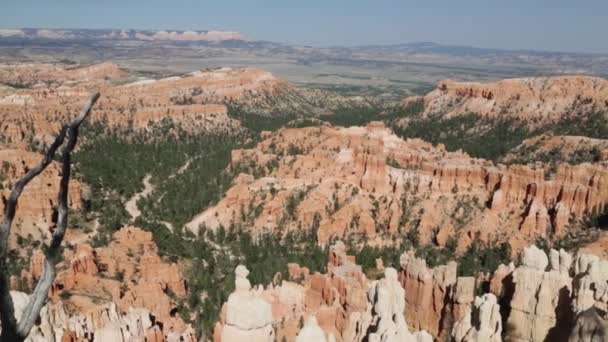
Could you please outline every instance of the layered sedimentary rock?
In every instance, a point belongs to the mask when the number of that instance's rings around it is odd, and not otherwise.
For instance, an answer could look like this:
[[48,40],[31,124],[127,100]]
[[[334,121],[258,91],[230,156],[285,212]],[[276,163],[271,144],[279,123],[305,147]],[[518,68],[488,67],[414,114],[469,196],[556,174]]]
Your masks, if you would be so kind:
[[83,67],[73,68],[52,64],[30,64],[0,65],[0,83],[8,86],[0,86],[0,114],[3,118],[3,124],[0,128],[0,142],[48,143],[61,125],[76,114],[91,93],[98,91],[102,94],[90,117],[90,122],[104,122],[113,129],[122,129],[127,136],[134,131],[161,129],[164,135],[177,134],[183,130],[190,133],[208,132],[229,134],[241,131],[239,121],[228,116],[228,106],[236,107],[235,111],[246,111],[268,116],[287,115],[296,112],[306,115],[318,115],[331,113],[331,108],[337,108],[351,102],[366,103],[362,98],[349,98],[321,91],[297,88],[275,77],[268,71],[251,68],[222,68],[199,70],[184,75],[155,79],[137,77],[111,63],[101,63]]
[[480,115],[494,118],[503,117],[518,118],[527,121],[545,122],[559,120],[564,114],[604,109],[608,108],[608,81],[602,78],[582,76],[561,76],[557,77],[537,77],[531,78],[509,79],[493,83],[459,82],[449,80],[441,81],[435,90],[423,97],[405,99],[404,104],[415,100],[422,99],[425,105],[425,115],[439,113],[448,117],[469,113],[476,113]]
[[457,238],[458,251],[463,251],[473,242],[509,241],[515,255],[520,249],[538,238],[561,238],[577,225],[570,224],[584,218],[587,213],[602,209],[608,203],[608,168],[601,164],[560,165],[552,178],[546,178],[543,167],[495,165],[488,161],[472,158],[461,152],[447,152],[442,145],[435,146],[416,139],[401,140],[380,123],[372,123],[365,127],[338,128],[325,126],[297,129],[283,129],[274,134],[268,134],[254,149],[233,151],[232,166],[253,174],[261,175],[256,178],[245,173],[239,176],[220,202],[194,218],[187,226],[196,233],[203,223],[208,229],[235,224],[259,232],[278,230],[306,230],[316,227],[318,240],[324,244],[333,237],[364,236],[372,243],[383,244],[384,237],[416,229],[420,242],[443,246],[451,239]]
[[453,323],[453,318],[449,313],[449,306],[452,293],[457,281],[457,264],[453,262],[447,265],[429,269],[427,268],[425,260],[417,258],[411,253],[404,253],[401,257],[401,270],[400,281],[407,294],[406,299],[406,315],[408,323],[415,329],[424,329],[430,332],[434,336],[446,336],[449,332],[449,325]]
[[[41,321],[34,330],[40,332],[46,341],[82,341],[94,339],[94,341],[122,340],[175,341],[195,341],[196,337],[192,327],[175,314],[177,305],[174,298],[183,298],[186,294],[186,286],[182,272],[177,264],[168,264],[160,259],[157,248],[152,239],[152,234],[137,228],[126,227],[114,233],[112,242],[106,247],[94,248],[86,244],[80,244],[72,251],[66,248],[64,258],[66,262],[59,265],[59,270],[50,292],[51,300],[43,312]],[[33,257],[30,273],[23,276],[27,279],[37,280],[42,271]]]
[[102,95],[91,116],[91,121],[106,121],[112,128],[139,129],[151,129],[155,124],[161,125],[172,121],[189,132],[231,132],[238,129],[238,123],[228,117],[226,103],[230,101],[249,103],[257,101],[263,102],[264,98],[288,87],[286,83],[275,78],[268,72],[257,69],[232,69],[228,68],[194,72],[183,76],[160,79],[133,80],[122,73],[117,72],[114,64],[104,63],[88,67],[89,74],[72,70],[66,70],[56,66],[35,65],[43,71],[29,76],[20,69],[31,70],[29,66],[18,66],[19,70],[5,67],[4,74],[0,72],[0,82],[14,82],[11,77],[16,74],[24,82],[38,82],[37,86],[17,89],[9,88],[0,90],[0,111],[5,119],[2,129],[3,140],[12,142],[36,140],[47,143],[62,124],[75,114],[92,91],[100,91]]

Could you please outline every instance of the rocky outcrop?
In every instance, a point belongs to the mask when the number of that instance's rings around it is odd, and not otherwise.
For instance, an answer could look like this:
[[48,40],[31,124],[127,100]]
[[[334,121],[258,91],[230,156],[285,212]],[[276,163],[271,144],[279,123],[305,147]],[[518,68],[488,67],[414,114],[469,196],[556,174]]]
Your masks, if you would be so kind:
[[[558,76],[556,77],[537,77],[531,78],[509,79],[493,83],[459,82],[448,80],[439,82],[437,88],[422,98],[425,105],[425,115],[437,113],[449,117],[469,113],[476,113],[482,116],[495,117],[508,117],[521,119],[530,122],[543,122],[559,120],[566,113],[588,112],[608,107],[608,81],[602,78],[582,76]],[[413,99],[406,99],[403,103],[409,103]]]
[[[104,304],[97,309],[86,312],[73,312],[63,303],[48,303],[41,311],[41,317],[30,333],[26,341],[35,342],[49,341],[53,342],[66,341],[90,341],[94,342],[111,341],[148,341],[152,342],[173,341],[196,341],[195,333],[191,328],[185,332],[170,331],[149,311],[143,308],[130,307],[127,311],[120,311],[114,303]],[[19,319],[28,299],[28,295],[20,292],[10,292],[14,302],[16,318]]]
[[384,272],[385,278],[377,282],[369,289],[368,298],[372,306],[372,321],[368,330],[367,341],[418,341],[422,342],[433,341],[432,336],[425,331],[417,332],[413,334],[409,332],[407,324],[405,320],[404,313],[406,311],[405,292],[398,280],[397,271],[389,267]]
[[[50,291],[51,300],[43,312],[40,324],[35,329],[48,341],[81,341],[94,339],[94,341],[115,341],[142,340],[146,338],[150,341],[196,341],[194,329],[176,314],[177,307],[176,298],[183,298],[187,295],[184,278],[179,265],[166,263],[159,257],[157,248],[153,241],[152,233],[133,227],[125,227],[113,234],[111,243],[106,247],[94,248],[87,244],[78,244],[73,251],[67,248],[64,251],[64,263],[60,264],[57,276]],[[40,275],[42,270],[37,261],[43,256],[32,258],[30,271],[22,276],[33,283]]]
[[425,332],[410,332],[406,323],[404,314],[407,310],[405,293],[399,282],[397,270],[389,267],[384,270],[385,278],[371,282],[365,277],[353,258],[345,253],[344,243],[338,242],[330,248],[326,275],[317,273],[303,277],[297,273],[299,284],[287,280],[278,286],[270,285],[264,289],[260,287],[253,289],[245,277],[247,273],[243,266],[237,267],[237,288],[224,306],[220,319],[215,328],[214,341],[225,341],[253,339],[265,341],[269,338],[278,340],[297,341],[410,341],[423,342],[432,341],[431,335]]
[[563,340],[568,334],[572,320],[572,312],[570,308],[570,299],[572,292],[572,280],[568,272],[572,258],[562,251],[561,256],[559,252],[552,253],[550,270],[546,271],[550,261],[546,254],[534,246],[524,249],[521,261],[522,265],[513,271],[514,292],[510,305],[511,311],[507,321],[508,329],[506,333],[510,340],[517,341],[543,341],[547,339],[556,341]]
[[[24,190],[20,198],[11,234],[11,245],[14,245],[17,236],[28,239],[28,235],[37,240],[43,237],[49,238],[56,223],[56,211],[57,193],[59,186],[61,167],[59,163],[53,161],[40,175],[32,180]],[[42,155],[34,152],[28,152],[23,148],[3,148],[0,144],[0,197],[4,200],[0,201],[0,219],[3,215],[5,202],[8,198],[14,184],[29,170],[39,164],[42,159]],[[83,202],[81,182],[72,178],[69,185],[68,204],[71,209],[78,209],[82,207]]]
[[34,143],[40,146],[50,142],[59,127],[78,111],[91,92],[99,91],[102,95],[90,117],[91,122],[103,122],[111,129],[124,129],[126,135],[133,132],[156,132],[161,129],[164,135],[178,134],[182,130],[191,133],[212,133],[235,134],[242,132],[239,121],[228,115],[228,105],[233,106],[236,114],[251,112],[267,116],[298,114],[319,115],[331,113],[333,109],[352,103],[366,105],[365,99],[352,98],[321,91],[295,87],[264,70],[251,68],[222,68],[199,70],[180,76],[152,79],[137,77],[128,73],[112,63],[102,63],[84,67],[70,68],[53,64],[30,64],[0,65],[0,83],[12,84],[16,87],[0,87],[0,114],[4,120],[0,130],[0,142],[13,143]]
[[[125,78],[126,74],[117,74],[112,71],[107,71],[108,75],[101,77],[108,68],[103,65],[92,66],[82,70],[65,70],[58,66],[36,66],[50,76],[42,76],[35,72],[31,81],[46,82],[37,87],[29,89],[12,89],[0,91],[0,112],[4,117],[2,132],[5,140],[13,143],[33,140],[41,143],[49,141],[63,122],[67,121],[71,113],[76,112],[91,90],[98,90],[103,94],[91,116],[91,121],[103,121],[113,128],[151,130],[155,126],[162,126],[172,121],[189,132],[235,132],[239,130],[238,122],[227,117],[226,102],[254,105],[256,101],[264,102],[264,96],[270,96],[289,87],[287,83],[277,79],[268,72],[257,69],[232,69],[228,68],[195,72],[183,76],[160,79],[138,80],[121,84],[110,83],[106,78],[119,77]],[[21,69],[17,71],[8,69],[3,72],[9,75],[17,74],[22,77]],[[3,74],[0,66],[0,81]]]
[[[328,274],[303,275],[299,272],[293,273],[301,284],[285,281],[281,285],[251,290],[243,268],[239,268],[239,288],[248,289],[248,296],[258,309],[249,310],[247,305],[226,305],[216,329],[216,341],[225,341],[224,330],[228,325],[226,319],[228,311],[242,308],[243,318],[238,320],[247,322],[255,310],[257,317],[265,317],[262,323],[272,325],[278,340],[373,341],[455,341],[459,342],[488,341],[569,341],[601,341],[606,331],[605,305],[607,297],[603,287],[607,283],[605,261],[594,256],[579,254],[574,258],[563,250],[550,250],[548,255],[533,245],[522,251],[519,265],[500,266],[491,277],[456,277],[457,264],[451,264],[429,268],[423,260],[415,257],[412,253],[403,253],[400,271],[386,266],[382,280],[368,281],[353,258],[346,254],[344,244],[337,243],[331,246],[327,266]],[[484,281],[492,292],[473,296]],[[259,313],[258,308],[267,313],[271,307],[271,315]],[[246,339],[252,335],[238,335]],[[295,264],[290,269],[298,269]]]
[[298,334],[295,340],[297,342],[317,341],[322,342],[326,342],[327,340],[324,332],[319,326],[315,317],[316,316],[310,316],[306,321],[302,329]]
[[413,251],[402,255],[400,260],[401,266],[400,281],[406,293],[406,316],[409,326],[417,330],[425,329],[434,336],[442,338],[449,336],[451,325],[454,321],[451,313],[452,294],[457,281],[457,264],[454,262],[434,268],[427,268],[425,260],[414,257]]
[[245,266],[239,265],[235,271],[235,291],[230,295],[225,307],[226,316],[225,323],[222,328],[221,337],[221,341],[227,342],[234,341],[265,341],[272,342],[275,338],[272,325],[273,319],[270,303],[257,296],[256,293],[251,291],[251,285],[246,276],[250,273]]
[[502,321],[500,311],[500,306],[498,305],[496,297],[492,294],[486,294],[478,298],[476,296],[472,310],[468,308],[467,312],[461,320],[456,323],[452,331],[452,339],[456,342],[502,342]]
[[[238,177],[221,201],[198,215],[186,226],[196,233],[203,222],[207,228],[235,225],[250,229],[253,233],[278,229],[303,230],[316,226],[318,239],[323,245],[333,238],[364,235],[372,244],[382,245],[399,231],[405,233],[415,228],[420,242],[443,246],[451,239],[457,239],[458,252],[464,252],[473,242],[510,242],[514,256],[524,247],[539,238],[559,239],[574,231],[588,212],[602,208],[608,204],[608,169],[600,164],[560,165],[553,178],[547,179],[543,168],[522,165],[496,166],[487,161],[472,158],[461,152],[446,152],[442,145],[435,146],[416,139],[401,140],[380,123],[372,123],[365,127],[340,128],[323,126],[298,129],[283,129],[266,137],[253,149],[232,151],[232,165],[251,166],[263,174],[257,178],[244,174]],[[296,206],[288,211],[285,204],[290,199]],[[255,211],[242,212],[240,208],[259,208]]]
[[605,312],[601,313],[597,308],[593,307],[578,314],[575,325],[567,342],[600,342],[608,340],[608,319]]
[[583,312],[591,308],[595,308],[603,312],[608,312],[608,260],[601,259],[594,255],[581,254],[577,258],[574,265],[574,274],[576,274],[574,284],[574,300],[573,305],[577,313]]

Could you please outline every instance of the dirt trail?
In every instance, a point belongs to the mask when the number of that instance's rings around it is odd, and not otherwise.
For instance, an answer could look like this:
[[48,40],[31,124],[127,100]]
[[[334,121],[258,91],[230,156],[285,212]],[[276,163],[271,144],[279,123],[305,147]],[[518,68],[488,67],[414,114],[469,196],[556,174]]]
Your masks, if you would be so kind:
[[154,186],[150,183],[151,175],[147,175],[143,180],[144,190],[138,193],[137,193],[126,202],[125,208],[130,215],[133,220],[137,219],[142,214],[137,205],[137,202],[140,198],[148,196],[154,189]]

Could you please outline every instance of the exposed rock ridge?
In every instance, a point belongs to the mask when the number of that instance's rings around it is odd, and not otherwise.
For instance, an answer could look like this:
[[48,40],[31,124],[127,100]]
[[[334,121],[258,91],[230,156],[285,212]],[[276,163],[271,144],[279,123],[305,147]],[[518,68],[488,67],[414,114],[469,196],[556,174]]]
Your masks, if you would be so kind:
[[[565,114],[587,112],[608,108],[608,81],[602,78],[585,76],[557,76],[553,77],[543,77],[508,79],[492,83],[460,82],[448,80],[439,82],[437,88],[422,98],[425,105],[425,116],[437,113],[448,117],[471,113],[494,118],[506,116],[532,122],[534,120],[542,122],[559,120]],[[407,104],[415,99],[409,98],[403,101]]]
[[[380,123],[372,123],[365,127],[338,128],[325,126],[296,129],[284,129],[269,135],[253,149],[232,151],[232,165],[252,165],[254,170],[262,170],[263,176],[256,178],[244,174],[237,179],[220,202],[194,218],[187,226],[196,233],[202,222],[209,228],[234,224],[249,228],[254,232],[278,229],[279,225],[288,229],[306,229],[318,223],[318,239],[322,244],[334,237],[343,238],[353,234],[362,235],[377,244],[383,243],[383,236],[416,229],[422,243],[435,243],[442,247],[458,229],[458,249],[463,252],[473,241],[498,242],[509,241],[515,253],[538,238],[560,238],[568,234],[573,222],[580,222],[588,213],[600,210],[608,205],[608,169],[600,164],[560,165],[552,177],[547,178],[545,168],[520,165],[503,166],[472,158],[461,152],[446,152],[442,145],[435,146],[417,139],[400,140]],[[303,198],[292,213],[286,213],[284,203],[291,197]],[[241,215],[240,208],[261,207],[255,214]]]

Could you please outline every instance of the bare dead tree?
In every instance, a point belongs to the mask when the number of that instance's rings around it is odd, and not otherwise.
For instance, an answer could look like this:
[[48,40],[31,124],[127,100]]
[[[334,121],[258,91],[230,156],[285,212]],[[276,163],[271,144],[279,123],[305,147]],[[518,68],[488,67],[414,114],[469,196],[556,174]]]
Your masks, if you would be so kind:
[[[80,126],[89,114],[94,104],[99,99],[100,93],[95,93],[84,106],[77,118],[62,127],[54,142],[46,152],[40,164],[26,173],[15,185],[6,204],[3,221],[0,227],[0,319],[1,325],[0,342],[17,341],[23,341],[29,334],[48,298],[48,292],[55,278],[56,272],[55,268],[60,250],[60,246],[67,228],[68,212],[68,194],[71,169],[71,154],[77,142]],[[43,172],[52,161],[59,147],[63,145],[67,136],[67,143],[63,150],[61,176],[57,206],[58,215],[56,228],[53,233],[50,244],[45,253],[45,265],[44,270],[33,291],[19,321],[15,318],[14,304],[10,295],[10,286],[8,276],[8,241],[11,227],[16,211],[19,198],[26,185],[33,179]]]

